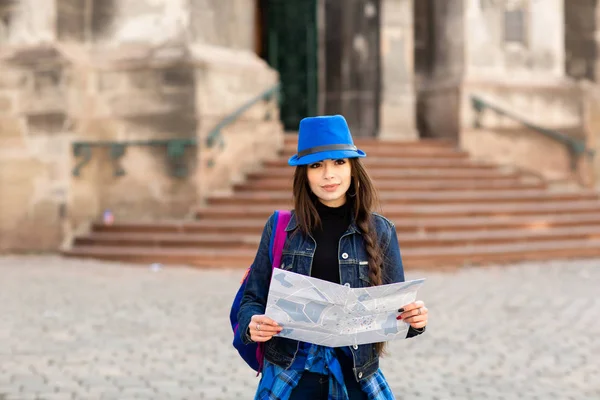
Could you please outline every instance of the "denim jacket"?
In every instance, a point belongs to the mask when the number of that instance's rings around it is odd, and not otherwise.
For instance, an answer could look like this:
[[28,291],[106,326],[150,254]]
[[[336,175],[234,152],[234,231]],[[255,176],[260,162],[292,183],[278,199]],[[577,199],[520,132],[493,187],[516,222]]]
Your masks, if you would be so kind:
[[[273,214],[266,223],[255,259],[253,263],[238,315],[239,328],[241,332],[247,332],[252,316],[257,314],[261,315],[265,312],[272,268],[269,256],[269,243],[275,220]],[[338,255],[341,284],[354,288],[370,286],[369,276],[368,257],[362,235],[353,220],[348,229],[341,237],[339,242]],[[314,238],[301,234],[293,211],[290,221],[286,228],[287,236],[279,268],[310,276],[316,244]],[[382,275],[384,284],[400,282],[404,282],[404,274],[395,226],[391,221],[374,212],[374,222],[383,257],[383,266]],[[265,359],[286,369],[291,366],[298,351],[299,342],[286,338],[274,337],[265,343]],[[357,381],[369,377],[379,369],[379,359],[373,344],[367,344],[350,347],[354,362],[354,373]],[[250,340],[247,335],[242,335],[247,344]],[[409,337],[419,333],[410,330]]]

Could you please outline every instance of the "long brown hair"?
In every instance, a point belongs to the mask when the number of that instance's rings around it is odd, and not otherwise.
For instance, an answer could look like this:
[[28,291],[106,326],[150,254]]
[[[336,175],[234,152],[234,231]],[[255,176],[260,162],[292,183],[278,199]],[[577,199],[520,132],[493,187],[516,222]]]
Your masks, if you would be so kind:
[[[354,220],[363,237],[369,258],[368,262],[369,268],[369,278],[371,286],[381,285],[383,281],[382,272],[383,257],[374,225],[372,213],[380,209],[377,193],[371,179],[359,158],[349,158],[351,169],[351,183],[347,193],[347,201],[351,201]],[[307,235],[322,224],[315,205],[318,199],[310,189],[307,174],[308,165],[296,166],[293,183],[293,191],[295,215],[301,232]],[[376,350],[379,355],[384,354],[385,342],[375,344]]]

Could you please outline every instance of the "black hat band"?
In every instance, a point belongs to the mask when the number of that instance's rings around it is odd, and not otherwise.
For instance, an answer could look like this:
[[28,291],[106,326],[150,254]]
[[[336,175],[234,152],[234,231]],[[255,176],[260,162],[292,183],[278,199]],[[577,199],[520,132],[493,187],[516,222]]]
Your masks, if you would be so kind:
[[328,151],[337,151],[341,150],[358,151],[357,147],[353,145],[341,144],[334,145],[328,145],[320,146],[309,148],[298,153],[298,158],[304,157],[304,156],[316,153]]

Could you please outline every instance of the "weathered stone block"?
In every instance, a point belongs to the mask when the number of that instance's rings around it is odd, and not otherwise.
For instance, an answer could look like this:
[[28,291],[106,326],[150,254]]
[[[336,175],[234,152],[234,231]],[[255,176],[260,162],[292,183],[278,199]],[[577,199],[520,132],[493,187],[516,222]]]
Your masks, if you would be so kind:
[[0,228],[2,241],[0,248],[12,250],[54,250],[62,238],[60,233],[61,225],[57,223],[58,213],[58,206],[54,203],[48,201],[43,195],[44,188],[50,183],[45,177],[46,164],[32,158],[15,158],[6,160],[0,160],[0,190],[2,194],[0,198]]
[[21,120],[17,118],[4,117],[0,117],[0,138],[18,138],[24,136],[24,128],[23,124]]
[[1,71],[0,76],[0,89],[16,89],[25,87],[29,79],[29,75],[26,71],[22,70],[18,70],[10,68],[4,66],[0,66]]
[[127,79],[130,88],[136,89],[149,90],[158,90],[160,85],[159,86],[159,81],[158,72],[154,70],[134,70],[132,71],[128,71],[125,75]]
[[52,113],[48,114],[31,115],[27,117],[27,121],[28,131],[31,136],[40,136],[51,135],[65,131],[66,114]]
[[189,67],[174,67],[161,71],[162,79],[162,83],[167,86],[180,87],[193,87],[195,81],[194,70]]
[[11,96],[5,95],[0,94],[0,115],[2,114],[6,114],[10,113],[13,109],[13,100]]
[[79,139],[84,140],[115,140],[121,137],[121,133],[123,132],[122,125],[120,121],[112,119],[100,118],[90,118],[88,119],[84,119],[78,120],[75,128],[78,133]]
[[124,81],[123,72],[107,71],[105,72],[98,72],[96,75],[97,83],[97,87],[98,91],[102,92],[115,91],[119,91],[122,87]]
[[37,92],[42,92],[48,90],[54,90],[62,84],[63,74],[63,70],[58,65],[57,67],[49,69],[35,71],[33,75],[34,89]]

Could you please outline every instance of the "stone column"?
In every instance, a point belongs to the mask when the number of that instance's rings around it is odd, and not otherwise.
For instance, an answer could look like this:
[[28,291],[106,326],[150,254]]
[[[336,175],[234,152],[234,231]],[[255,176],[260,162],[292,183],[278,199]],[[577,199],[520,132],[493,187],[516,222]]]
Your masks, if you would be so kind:
[[417,140],[419,135],[416,129],[415,118],[416,113],[414,79],[413,12],[413,0],[382,0],[381,31],[381,81],[382,94],[379,136],[382,139],[407,140]]
[[543,1],[515,0],[504,2],[472,0],[465,0],[464,34],[466,58],[465,79],[491,79],[537,81],[555,80],[564,76],[565,52],[564,47],[564,0],[547,0]]

